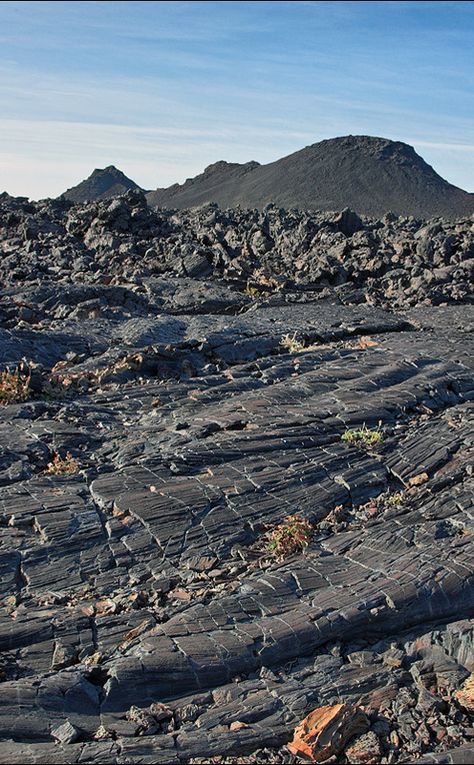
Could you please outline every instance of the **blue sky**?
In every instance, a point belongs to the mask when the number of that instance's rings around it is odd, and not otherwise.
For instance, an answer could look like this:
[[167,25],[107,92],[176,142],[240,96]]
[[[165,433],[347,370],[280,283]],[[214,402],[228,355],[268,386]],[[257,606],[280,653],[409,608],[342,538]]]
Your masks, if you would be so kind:
[[70,2],[0,2],[0,189],[37,198],[57,195],[98,168],[113,163],[147,189],[183,181],[216,160],[269,162],[324,138],[350,134],[377,135],[408,142],[448,181],[474,192],[474,2]]

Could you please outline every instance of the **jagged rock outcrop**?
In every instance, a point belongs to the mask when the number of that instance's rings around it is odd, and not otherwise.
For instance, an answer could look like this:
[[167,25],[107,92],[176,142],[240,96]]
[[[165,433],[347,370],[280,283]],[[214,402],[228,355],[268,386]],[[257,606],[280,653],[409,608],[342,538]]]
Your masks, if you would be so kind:
[[[139,286],[144,280],[174,276],[195,280],[218,279],[240,284],[240,301],[260,295],[273,301],[284,300],[287,291],[296,290],[303,297],[310,289],[348,304],[367,302],[384,307],[404,307],[421,303],[434,304],[471,301],[474,275],[474,246],[473,219],[467,218],[452,222],[441,219],[425,221],[411,217],[385,216],[381,219],[361,217],[348,210],[338,213],[307,213],[270,207],[263,211],[221,210],[213,204],[191,211],[152,211],[141,191],[133,190],[120,198],[78,206],[66,200],[48,200],[38,203],[17,200],[0,203],[3,257],[0,263],[0,275],[4,285],[57,283],[122,285],[126,283]],[[198,289],[199,282],[193,281],[193,290]]]

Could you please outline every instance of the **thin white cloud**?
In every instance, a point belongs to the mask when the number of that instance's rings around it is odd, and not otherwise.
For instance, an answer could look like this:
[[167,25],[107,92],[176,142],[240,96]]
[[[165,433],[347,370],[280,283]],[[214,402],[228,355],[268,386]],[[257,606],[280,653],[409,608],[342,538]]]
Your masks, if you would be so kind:
[[149,128],[125,125],[0,119],[0,132],[2,136],[2,149],[0,154],[1,184],[11,194],[26,195],[36,198],[58,195],[90,174],[94,168],[114,164],[146,189],[169,185],[201,172],[205,166],[219,159],[244,162],[256,157],[269,162],[277,157],[273,152],[290,141],[298,148],[309,141],[309,136],[302,131],[246,128],[240,131],[229,127],[210,129],[174,128]]
[[445,142],[434,142],[414,139],[407,142],[412,143],[418,145],[416,146],[435,149],[439,149],[445,151],[452,151],[470,153],[474,153],[474,144],[451,143]]

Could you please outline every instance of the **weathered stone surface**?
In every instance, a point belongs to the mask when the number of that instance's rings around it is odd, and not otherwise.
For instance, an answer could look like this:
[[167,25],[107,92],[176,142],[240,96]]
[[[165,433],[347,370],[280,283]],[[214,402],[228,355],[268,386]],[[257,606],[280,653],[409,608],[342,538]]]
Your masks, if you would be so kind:
[[376,764],[380,762],[382,755],[382,751],[378,737],[372,730],[359,736],[346,748],[344,753],[349,763],[356,765]]
[[[442,284],[441,306],[422,304],[432,289],[426,274],[417,294],[404,289],[393,299],[384,297],[387,262],[374,278],[343,253],[400,241],[397,284],[404,285],[412,252],[427,236],[416,221],[367,222],[350,237],[328,222],[268,210],[266,234],[253,229],[245,241],[257,254],[243,254],[243,233],[253,220],[251,212],[151,213],[135,197],[112,209],[100,204],[74,208],[66,202],[1,201],[5,280],[0,299],[0,372],[26,357],[36,382],[28,400],[0,406],[0,761],[11,762],[181,763],[206,761],[292,762],[286,746],[298,724],[316,707],[344,704],[363,707],[370,723],[369,742],[379,741],[382,762],[404,762],[417,757],[467,757],[471,723],[459,691],[473,670],[473,515],[474,311],[466,301],[464,269],[472,235],[466,225],[440,223],[420,256],[460,270]],[[308,283],[280,285],[276,260],[299,242],[300,272],[310,261],[308,238],[323,230],[327,239],[313,243],[315,264],[325,241],[338,263],[334,280],[343,267],[354,276],[340,286],[314,270]],[[270,530],[297,512],[315,531],[305,551],[279,561],[266,549]],[[200,245],[216,252],[212,271],[204,279],[187,277],[176,260],[194,258],[193,226],[199,224]],[[378,429],[383,437],[378,449],[356,448],[341,439],[346,429]],[[268,259],[258,295],[241,275],[254,257]],[[69,453],[79,466],[75,475],[50,475],[45,470],[55,456]],[[53,731],[67,724],[79,732],[76,743],[58,744]],[[455,249],[442,249],[442,235],[457,236]],[[146,274],[152,260],[167,268]],[[156,251],[144,257],[139,245]]]
[[322,762],[340,754],[350,739],[363,733],[369,728],[369,722],[363,711],[357,707],[351,707],[345,703],[333,706],[326,706],[313,710],[300,724],[295,731],[293,739],[288,745],[288,749],[296,755],[307,757],[313,762]]
[[76,742],[80,737],[80,731],[73,725],[68,721],[66,721],[61,725],[51,730],[51,736],[58,741],[63,744],[71,744]]
[[455,697],[460,705],[469,712],[474,712],[474,674],[471,674],[466,680],[462,688],[455,693]]
[[467,746],[441,753],[427,755],[418,760],[419,763],[437,763],[440,765],[470,765],[473,759],[474,753],[474,746]]

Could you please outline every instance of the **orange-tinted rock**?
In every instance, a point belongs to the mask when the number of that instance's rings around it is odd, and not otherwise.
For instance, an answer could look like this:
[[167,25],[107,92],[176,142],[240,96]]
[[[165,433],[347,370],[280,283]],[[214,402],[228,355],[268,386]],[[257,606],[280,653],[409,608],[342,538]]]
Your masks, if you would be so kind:
[[421,485],[425,483],[429,480],[429,475],[425,472],[424,472],[410,478],[408,481],[408,485],[411,486],[416,486]]
[[455,697],[460,705],[470,712],[474,712],[474,673],[471,674],[464,683],[462,688],[454,693]]
[[315,709],[299,724],[295,730],[293,741],[287,746],[294,755],[309,757],[315,763],[322,762],[332,756],[339,754],[352,737],[366,732],[369,726],[368,719],[362,710],[358,707],[346,704],[340,704],[332,706],[326,706]]
[[235,721],[230,724],[229,729],[232,731],[236,731],[247,728],[249,727],[247,723],[239,721]]

